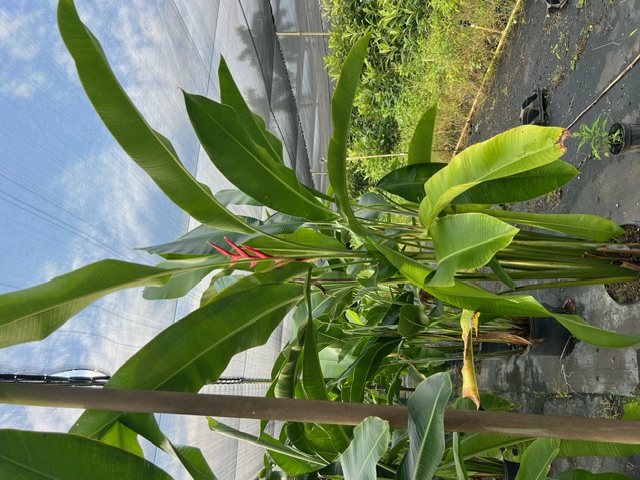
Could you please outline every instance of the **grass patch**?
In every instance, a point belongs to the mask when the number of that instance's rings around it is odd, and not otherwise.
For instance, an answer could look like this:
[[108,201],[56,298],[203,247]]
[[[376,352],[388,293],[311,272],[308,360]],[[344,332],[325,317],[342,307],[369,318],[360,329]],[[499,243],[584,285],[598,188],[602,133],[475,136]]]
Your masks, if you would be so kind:
[[[365,32],[372,32],[370,52],[362,77],[362,87],[355,102],[353,127],[349,147],[349,156],[358,156],[406,152],[416,124],[426,109],[434,103],[438,103],[438,117],[434,141],[433,160],[447,162],[451,156],[500,38],[500,33],[505,27],[516,0],[431,0],[323,0],[325,14],[332,25],[330,44],[332,52],[325,60],[331,77],[337,77],[349,47]],[[348,162],[352,178],[364,178],[369,185],[374,184],[395,165],[403,165],[407,157],[375,158]]]

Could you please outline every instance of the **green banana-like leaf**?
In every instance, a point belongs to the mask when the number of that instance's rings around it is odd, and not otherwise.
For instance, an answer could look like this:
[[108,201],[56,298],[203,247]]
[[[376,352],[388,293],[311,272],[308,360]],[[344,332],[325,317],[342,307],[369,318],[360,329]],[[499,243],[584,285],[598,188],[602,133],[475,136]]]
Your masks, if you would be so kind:
[[347,354],[341,357],[341,352],[339,348],[325,347],[319,353],[319,358],[324,378],[336,379],[341,377],[344,373],[357,359],[353,355]]
[[0,454],[0,470],[4,478],[11,479],[36,480],[52,479],[65,480],[84,480],[89,478],[97,480],[128,479],[171,480],[171,476],[152,463],[139,456],[101,442],[75,435],[14,430],[0,430],[0,444],[2,448]]
[[429,287],[425,288],[428,292],[446,302],[459,307],[490,314],[514,316],[551,316],[557,320],[570,331],[573,336],[592,345],[604,348],[622,348],[632,346],[640,343],[640,337],[620,334],[612,332],[590,325],[577,315],[561,314],[549,311],[532,297],[527,295],[496,295],[479,287],[457,281],[454,286],[441,288]]
[[409,146],[408,161],[409,165],[431,162],[431,153],[438,105],[434,104],[426,110],[420,119],[415,129]]
[[173,274],[202,270],[225,265],[213,259],[197,259],[173,263],[173,268],[167,268],[137,264],[115,260],[102,260],[54,278],[46,283],[19,291],[0,294],[0,348],[44,338],[60,327],[70,318],[104,296],[121,290],[145,286],[153,286],[160,287],[168,283]]
[[452,204],[485,204],[490,205],[502,203],[514,203],[532,200],[560,188],[574,178],[580,172],[571,165],[561,160],[556,160],[546,165],[505,177],[481,183],[463,193],[454,199]]
[[392,194],[397,195],[411,202],[420,203],[425,196],[425,191],[424,186],[426,181],[439,171],[448,165],[444,163],[417,163],[415,164],[401,167],[392,171],[383,177],[376,185],[376,187]]
[[343,243],[331,236],[321,233],[310,228],[302,227],[291,233],[287,233],[279,234],[273,237],[256,237],[247,242],[247,244],[256,248],[263,250],[273,255],[293,255],[318,257],[325,252],[343,254],[347,256],[353,253]]
[[367,231],[359,223],[352,211],[349,202],[346,168],[347,148],[352,109],[360,76],[371,35],[369,32],[356,42],[345,60],[332,100],[332,115],[334,130],[329,144],[327,166],[329,179],[336,201],[338,208],[342,214],[346,216],[352,230],[356,233],[367,235]]
[[[494,451],[499,451],[503,448],[507,448],[529,440],[527,437],[517,437],[498,435],[476,434],[470,434],[461,439],[459,448],[458,457],[462,460],[485,456]],[[439,466],[438,471],[449,469],[455,465],[454,451],[449,450],[444,457],[442,464]]]
[[210,159],[224,176],[239,189],[266,206],[287,214],[312,220],[325,220],[334,216],[333,212],[322,204],[315,196],[308,192],[298,180],[294,171],[273,159],[267,150],[257,144],[245,127],[242,120],[234,109],[199,95],[185,93],[184,97],[188,115],[199,140]]
[[101,439],[102,442],[132,453],[144,458],[144,453],[138,442],[138,434],[120,422],[116,422],[106,432]]
[[455,469],[458,480],[468,480],[468,475],[467,470],[465,466],[464,459],[460,456],[461,444],[461,435],[458,431],[453,433],[452,446],[453,455],[454,457]]
[[632,455],[640,454],[640,445],[611,443],[594,441],[563,440],[560,445],[559,457],[597,456],[608,457],[622,457]]
[[302,345],[294,345],[289,350],[286,359],[286,361],[278,373],[274,390],[274,396],[277,398],[294,398],[296,384],[298,379],[300,366],[299,365],[299,360],[302,349]]
[[[316,330],[313,321],[308,321],[304,341],[304,346],[302,352],[302,388],[306,398],[314,400],[329,400],[329,398],[319,359],[318,352]],[[348,446],[350,442],[350,438],[345,427],[334,425],[319,425],[330,437],[333,445],[338,452],[344,451]]]
[[506,285],[509,289],[513,291],[517,288],[515,283],[507,271],[503,268],[498,259],[494,256],[487,264],[489,268],[493,271],[502,283]]
[[221,96],[221,103],[232,107],[252,140],[261,147],[269,154],[273,161],[284,165],[282,142],[270,132],[266,128],[264,120],[260,117],[252,112],[246,103],[232,76],[224,57],[221,56],[218,72]]
[[413,284],[425,290],[439,299],[457,307],[489,314],[513,316],[551,316],[557,320],[570,331],[573,336],[595,346],[606,348],[622,348],[632,346],[640,343],[640,337],[620,334],[602,329],[588,324],[580,316],[550,312],[532,297],[527,295],[498,295],[476,286],[456,281],[453,287],[432,287],[425,284],[425,279],[432,271],[425,265],[412,259],[401,253],[377,243],[376,248]]
[[360,197],[354,209],[356,217],[360,219],[377,220],[386,211],[393,211],[394,208],[385,198],[374,192],[368,192]]
[[616,236],[624,234],[625,230],[614,222],[605,218],[599,216],[587,214],[538,214],[534,213],[499,210],[480,210],[479,212],[489,215],[507,222],[550,230],[568,234],[574,236],[586,238],[601,242],[604,242]]
[[343,376],[351,379],[351,388],[347,390],[348,394],[343,400],[352,403],[360,403],[364,400],[364,395],[367,382],[370,381],[377,371],[382,361],[397,348],[402,339],[381,339],[371,339],[360,356],[356,360],[345,372]]
[[401,464],[396,476],[396,480],[430,480],[436,471],[445,450],[444,425],[444,416],[445,408],[452,391],[450,375],[446,373],[438,373],[429,377],[420,384],[408,402],[410,447]]
[[551,478],[554,480],[632,480],[632,478],[626,475],[614,472],[593,473],[582,469],[575,469],[563,472]]
[[[506,177],[481,183],[471,188],[454,199],[451,203],[455,205],[464,204],[474,204],[491,205],[501,203],[514,203],[531,200],[551,192],[563,186],[578,174],[577,170],[568,163],[558,160],[547,165]],[[415,203],[420,203],[426,195],[424,184],[437,172],[448,165],[441,163],[429,163],[410,165],[399,168],[389,173],[379,181],[376,187]]]
[[395,267],[413,284],[422,289],[425,285],[426,277],[434,271],[430,267],[386,246],[376,242],[373,243],[376,249],[382,253],[387,260]]
[[440,212],[458,196],[473,187],[483,182],[521,173],[556,161],[567,150],[562,143],[566,130],[559,127],[542,127],[530,125],[524,125],[500,134],[487,141],[473,145],[454,157],[448,165],[430,178],[425,185],[426,195],[420,206],[419,213],[422,224],[428,229]]
[[305,223],[304,219],[283,214],[277,213],[264,221],[249,217],[244,217],[244,221],[256,230],[251,234],[243,234],[221,229],[212,228],[205,225],[200,225],[176,240],[168,243],[146,247],[142,248],[149,253],[157,254],[166,258],[175,258],[187,256],[194,256],[218,254],[207,242],[215,244],[228,250],[230,247],[226,241],[225,236],[238,245],[245,244],[250,240],[261,236],[262,233],[269,235],[292,234]]
[[339,456],[343,471],[345,480],[377,480],[376,467],[377,463],[387,449],[390,440],[389,427],[388,422],[376,417],[368,417],[361,422],[354,430],[354,438],[349,447]]
[[259,202],[247,195],[243,192],[239,190],[235,189],[224,189],[216,192],[214,196],[222,205],[226,207],[230,205],[246,205],[251,206],[262,207],[263,205]]
[[486,265],[493,257],[495,253],[509,245],[518,230],[506,223],[495,219],[490,216],[477,213],[465,213],[467,214],[450,215],[440,218],[433,223],[430,231],[434,243],[438,265],[435,274],[427,285],[435,287],[447,287],[455,284],[454,276],[459,270],[476,268]]
[[220,300],[225,297],[263,285],[272,285],[283,284],[295,277],[302,275],[307,272],[309,268],[309,264],[302,262],[292,262],[266,271],[244,276],[219,292],[208,302]]
[[[143,299],[152,300],[173,299],[182,297],[186,295],[216,267],[209,267],[182,273],[178,273],[172,276],[166,285],[159,287],[146,287],[143,292]],[[162,268],[166,265],[170,265],[173,261],[166,261],[158,263],[157,267]]]
[[[114,374],[107,384],[107,388],[132,388],[144,390],[158,390],[196,392],[206,384],[215,382],[235,354],[265,343],[284,316],[303,296],[302,286],[290,284],[267,284],[244,290],[208,304],[193,312],[163,331],[132,357]],[[122,416],[122,412],[94,411],[89,410],[82,415],[70,432],[89,437],[99,437],[111,424]]]
[[58,8],[58,24],[62,38],[75,62],[80,79],[89,99],[107,128],[128,155],[149,175],[158,186],[175,204],[201,223],[214,227],[237,232],[250,233],[254,230],[221,205],[214,197],[209,187],[197,181],[182,164],[169,140],[151,128],[132,102],[116,78],[99,42],[82,22],[78,15],[73,0],[60,0]]
[[276,462],[288,475],[294,475],[316,471],[321,468],[327,465],[327,462],[317,456],[308,454],[288,446],[277,440],[265,434],[259,437],[240,431],[222,423],[211,417],[207,417],[209,426],[211,430],[220,434],[264,448],[268,450],[270,454],[275,452],[281,455],[277,457],[282,461]]
[[[154,445],[182,463],[185,468],[194,480],[215,480],[215,476],[212,471],[200,449],[194,447],[181,445],[174,445],[165,435],[161,430],[157,421],[153,414],[125,414],[113,425],[122,425],[131,431],[141,435],[151,442]],[[104,442],[104,435],[99,439]],[[113,427],[108,430],[111,431]]]
[[516,480],[546,480],[551,463],[556,457],[559,451],[560,439],[541,438],[536,440],[526,448],[522,455],[520,468],[516,476]]
[[416,305],[403,305],[400,309],[400,313],[398,325],[398,333],[405,338],[410,339],[414,337],[418,333],[424,330],[425,326],[422,321],[421,314],[421,308]]

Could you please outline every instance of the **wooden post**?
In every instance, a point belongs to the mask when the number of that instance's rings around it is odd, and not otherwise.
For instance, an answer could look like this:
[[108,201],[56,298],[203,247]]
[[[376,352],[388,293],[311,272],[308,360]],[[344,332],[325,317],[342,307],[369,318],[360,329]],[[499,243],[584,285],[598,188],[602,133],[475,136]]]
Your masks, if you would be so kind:
[[[346,425],[356,425],[369,416],[376,416],[386,420],[395,428],[407,428],[408,411],[404,406],[330,402],[320,401],[170,392],[87,387],[75,387],[40,384],[0,383],[0,403],[67,408],[74,408],[152,413],[164,413],[239,418],[264,419]],[[594,418],[540,415],[500,412],[449,410],[445,412],[444,426],[447,431],[531,437],[597,441],[617,443],[640,444],[640,422]]]

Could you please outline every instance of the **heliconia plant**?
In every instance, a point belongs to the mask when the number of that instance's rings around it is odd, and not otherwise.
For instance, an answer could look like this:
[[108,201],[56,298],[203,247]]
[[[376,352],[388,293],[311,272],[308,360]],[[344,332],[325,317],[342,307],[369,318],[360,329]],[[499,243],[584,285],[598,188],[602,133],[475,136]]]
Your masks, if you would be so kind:
[[[369,37],[359,39],[346,59],[332,102],[334,130],[328,151],[329,195],[302,184],[284,163],[281,142],[247,106],[223,58],[219,66],[221,102],[184,92],[186,109],[196,135],[215,167],[239,189],[214,193],[184,167],[170,141],[146,122],[117,80],[97,39],[81,21],[72,0],[59,0],[58,19],[61,36],[75,63],[82,84],[96,111],[119,144],[171,200],[202,225],[173,242],[145,248],[165,259],[154,266],[114,260],[95,262],[34,287],[0,295],[0,347],[41,340],[96,300],[121,289],[144,287],[145,299],[163,299],[183,296],[213,272],[198,308],[165,330],[129,359],[111,378],[105,388],[194,392],[217,380],[234,354],[265,343],[287,313],[295,309],[293,337],[274,367],[270,396],[319,400],[397,402],[401,379],[408,372],[426,380],[409,402],[410,426],[387,451],[389,427],[373,419],[354,429],[331,425],[287,423],[283,431],[289,443],[265,435],[252,439],[212,420],[211,429],[265,446],[274,462],[290,475],[314,472],[340,460],[350,478],[374,478],[376,463],[397,474],[396,478],[423,479],[480,470],[482,462],[471,461],[492,441],[484,437],[456,436],[452,443],[444,438],[442,419],[452,386],[443,361],[456,357],[472,361],[472,332],[501,328],[496,319],[524,316],[553,316],[577,338],[606,349],[640,344],[640,338],[601,330],[576,315],[553,313],[520,290],[634,281],[638,272],[613,258],[607,241],[624,231],[608,219],[586,214],[544,215],[494,209],[492,205],[530,200],[556,189],[574,177],[578,171],[560,160],[568,132],[560,127],[521,126],[466,149],[446,165],[429,162],[436,109],[429,109],[419,124],[409,149],[409,165],[389,173],[378,185],[379,189],[352,205],[347,192],[346,157],[351,112]],[[178,459],[194,478],[216,478],[198,449],[174,444],[164,436],[151,414],[86,410],[69,433],[114,444],[139,455],[138,434]],[[234,215],[226,206],[231,203],[262,205],[275,213],[265,220]],[[551,458],[558,445],[550,442],[531,443],[531,457]],[[496,294],[476,284],[486,280],[502,282],[506,290]],[[435,308],[426,308],[417,298],[425,292],[437,300]],[[476,389],[466,383],[465,395],[481,404]],[[524,440],[509,438],[493,445],[493,450]],[[360,464],[360,457],[371,450],[373,457]],[[376,392],[369,387],[374,381],[384,386]],[[86,448],[99,448],[89,439]],[[99,454],[114,455],[108,448]],[[405,222],[391,222],[400,215]],[[473,382],[471,370],[464,377]],[[516,226],[535,227],[533,232]]]

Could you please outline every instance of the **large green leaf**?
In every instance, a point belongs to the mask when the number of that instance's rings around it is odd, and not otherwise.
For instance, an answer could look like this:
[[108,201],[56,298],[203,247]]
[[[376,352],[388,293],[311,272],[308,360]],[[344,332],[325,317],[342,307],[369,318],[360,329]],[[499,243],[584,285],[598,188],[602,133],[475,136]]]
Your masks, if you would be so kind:
[[[181,273],[177,273],[171,276],[170,280],[166,285],[159,287],[146,287],[143,292],[143,298],[150,300],[173,299],[182,297],[189,293],[192,289],[210,273],[216,268],[212,266]],[[171,265],[174,261],[165,261],[157,264],[157,267],[162,268]]]
[[[161,430],[155,417],[153,414],[124,414],[114,425],[121,425],[125,427],[130,431],[134,432],[143,436],[154,445],[181,462],[194,480],[215,480],[215,476],[212,471],[200,449],[194,447],[181,445],[174,445],[165,435]],[[129,434],[123,428],[117,431]],[[100,440],[103,441],[105,436],[101,436]],[[111,427],[108,432],[112,431],[114,427]]]
[[435,221],[430,229],[436,251],[436,257],[438,264],[435,274],[428,284],[435,287],[445,287],[454,285],[454,275],[460,270],[480,267],[485,265],[492,259],[496,252],[507,246],[519,230],[506,223],[495,219],[490,216],[477,213],[465,213],[467,214],[448,215]]
[[428,179],[447,165],[443,163],[417,163],[417,164],[401,167],[392,171],[386,175],[376,184],[376,188],[381,189],[415,203],[420,203],[425,196],[424,184]]
[[608,240],[613,237],[624,234],[625,230],[617,224],[605,218],[599,216],[587,214],[541,214],[522,212],[499,210],[479,210],[483,213],[505,221],[521,225],[536,227],[603,242]]
[[294,171],[273,159],[267,150],[257,144],[247,131],[240,117],[232,107],[218,103],[205,97],[184,92],[184,97],[188,114],[197,136],[208,156],[222,174],[239,189],[266,206],[287,214],[312,220],[323,220],[333,217],[334,213],[326,207],[299,182]]
[[424,279],[431,272],[427,267],[398,252],[378,244],[377,247],[407,278],[410,282],[442,300],[458,307],[490,314],[518,316],[552,316],[567,328],[575,337],[593,345],[605,348],[619,348],[631,346],[640,343],[640,337],[625,335],[607,331],[588,324],[579,316],[550,312],[530,296],[522,295],[498,295],[476,286],[456,281],[453,287],[432,287],[424,285]]
[[240,121],[243,125],[252,140],[266,151],[274,161],[284,165],[282,142],[267,130],[263,119],[252,112],[243,97],[232,76],[224,57],[221,57],[218,72],[221,96],[221,102],[233,108],[237,114]]
[[481,204],[515,203],[532,200],[560,188],[572,179],[579,173],[577,169],[565,162],[557,160],[546,165],[505,177],[480,183],[455,198],[452,203]]
[[116,78],[99,42],[81,21],[72,0],[60,0],[58,8],[58,23],[62,38],[75,62],[81,82],[91,102],[107,128],[125,151],[153,180],[173,202],[201,223],[214,227],[239,232],[249,233],[253,230],[219,203],[214,197],[209,187],[197,181],[182,164],[169,140],[151,128],[132,102]]
[[[303,293],[301,286],[290,284],[267,284],[244,290],[212,302],[191,313],[158,335],[126,362],[112,377],[107,384],[107,388],[132,388],[144,390],[158,390],[196,392],[205,385],[216,381],[234,355],[253,347],[264,344],[287,312],[299,301]],[[121,412],[97,411],[85,411],[71,431],[89,437],[99,437],[105,429],[122,416]]]
[[563,440],[560,445],[559,457],[597,456],[608,457],[622,457],[632,455],[640,454],[640,445],[630,444],[611,443],[594,441]]
[[357,233],[362,233],[366,234],[366,230],[361,226],[352,211],[349,202],[346,168],[347,147],[349,136],[349,128],[354,100],[371,34],[369,33],[357,41],[346,58],[332,100],[332,115],[334,130],[329,144],[327,166],[329,179],[339,210],[347,217],[350,227]]
[[453,287],[424,287],[428,292],[446,302],[459,307],[490,314],[514,316],[551,316],[557,320],[570,331],[573,336],[595,346],[606,348],[622,348],[632,346],[640,343],[640,337],[620,334],[612,332],[590,325],[577,315],[561,314],[549,311],[532,297],[527,295],[497,295],[475,286],[457,281]]
[[368,417],[361,422],[354,430],[354,439],[347,449],[340,456],[341,462],[345,480],[377,480],[376,467],[377,463],[388,447],[390,439],[389,428],[388,422],[376,417]]
[[381,339],[372,339],[363,350],[362,354],[356,360],[345,372],[343,376],[347,376],[350,380],[350,388],[345,396],[343,391],[343,400],[353,403],[360,403],[364,400],[364,395],[367,382],[371,380],[384,358],[394,351],[401,342],[400,338],[392,339],[379,338]]
[[520,468],[516,476],[516,480],[546,480],[550,465],[557,455],[559,450],[560,439],[541,438],[536,440],[529,446],[525,450],[522,456]]
[[452,447],[453,454],[454,458],[455,469],[458,480],[468,480],[468,473],[463,459],[460,453],[461,447],[461,436],[460,432],[453,432]]
[[593,345],[605,348],[622,348],[632,346],[640,343],[640,337],[613,333],[588,324],[580,316],[550,312],[532,297],[527,295],[497,295],[477,286],[457,281],[450,287],[432,287],[425,284],[425,279],[432,271],[429,267],[381,244],[376,244],[376,248],[413,284],[442,300],[457,307],[489,314],[516,316],[551,316],[557,320],[564,326],[577,338]]
[[328,378],[335,379],[341,377],[348,368],[356,361],[356,357],[349,354],[342,356],[340,348],[326,347],[319,352],[319,358],[324,378]]
[[404,275],[407,279],[409,281],[420,288],[424,288],[426,277],[434,271],[423,263],[417,261],[399,252],[379,243],[374,243],[376,249],[382,253],[386,259]]
[[64,324],[67,320],[102,297],[120,290],[144,286],[162,286],[167,284],[173,274],[208,269],[215,263],[213,259],[198,259],[190,261],[183,261],[172,264],[173,268],[156,267],[114,260],[105,260],[94,263],[54,278],[44,284],[18,291],[0,295],[0,348],[20,343],[42,339]]
[[241,191],[236,189],[224,189],[216,192],[214,196],[222,205],[226,207],[230,205],[245,205],[261,207],[264,205],[252,198]]
[[243,234],[215,228],[204,225],[199,226],[174,241],[142,248],[148,252],[171,258],[187,256],[218,254],[208,243],[209,242],[227,249],[230,247],[225,240],[225,236],[238,245],[242,245],[264,233],[268,235],[291,234],[304,224],[306,220],[279,213],[277,213],[263,221],[250,217],[244,217],[244,221],[255,228],[255,232],[250,234]]
[[[458,457],[462,460],[466,460],[475,457],[483,457],[494,451],[500,451],[500,449],[509,447],[528,440],[526,437],[517,437],[498,435],[476,434],[470,434],[461,439],[459,448]],[[449,450],[445,456],[443,462],[439,467],[439,470],[444,470],[450,468],[455,465],[455,456],[453,451]]]
[[426,195],[420,206],[420,219],[423,225],[429,229],[432,223],[441,211],[459,195],[480,183],[524,172],[556,161],[566,150],[561,141],[565,132],[561,127],[544,127],[525,125],[500,134],[487,141],[473,145],[454,157],[448,165],[430,178],[425,185]]
[[[326,384],[323,376],[318,353],[316,330],[313,321],[308,321],[304,341],[304,346],[302,352],[302,386],[306,398],[313,400],[329,400],[329,396],[326,388]],[[331,439],[332,444],[339,453],[348,447],[350,439],[345,427],[334,425],[319,425],[319,427],[327,432]]]
[[415,129],[409,146],[408,159],[408,165],[426,163],[431,162],[431,155],[434,131],[438,106],[434,104],[426,110],[420,119]]
[[305,453],[288,446],[281,442],[265,434],[259,437],[240,431],[222,423],[213,418],[208,417],[209,428],[217,433],[267,449],[270,454],[278,453],[278,464],[288,475],[295,475],[315,471],[327,465],[327,462],[317,456]]
[[265,271],[244,276],[223,289],[212,298],[208,303],[219,300],[225,297],[263,285],[274,285],[288,282],[290,280],[305,273],[309,270],[309,264],[302,262],[293,262]]
[[29,480],[80,480],[93,479],[98,480],[127,479],[172,480],[168,474],[150,462],[139,456],[101,442],[75,435],[56,433],[32,432],[16,430],[0,430],[0,469],[3,478]]
[[[489,205],[501,203],[513,203],[531,200],[553,191],[567,183],[578,174],[577,170],[568,163],[558,160],[547,165],[506,177],[481,183],[471,188],[454,199],[451,204],[484,204]],[[426,195],[425,184],[429,178],[448,164],[441,163],[429,163],[410,165],[399,168],[389,173],[378,182],[377,187],[415,203],[420,203]]]
[[449,374],[445,373],[438,373],[429,377],[420,384],[408,402],[410,447],[401,464],[396,476],[396,480],[430,480],[436,471],[445,450],[444,425],[444,416],[445,408],[452,391],[452,386]]
[[141,447],[138,442],[138,434],[120,422],[115,422],[106,432],[101,439],[102,442],[132,453],[144,458],[144,454]]

